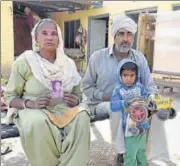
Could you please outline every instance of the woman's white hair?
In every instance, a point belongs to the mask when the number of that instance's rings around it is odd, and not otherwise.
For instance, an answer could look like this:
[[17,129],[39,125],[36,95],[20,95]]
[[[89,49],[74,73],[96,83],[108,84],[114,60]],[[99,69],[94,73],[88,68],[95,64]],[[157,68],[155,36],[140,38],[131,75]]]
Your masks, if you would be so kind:
[[59,41],[59,46],[58,46],[64,54],[64,49],[62,37],[61,31],[59,27],[55,21],[51,19],[42,19],[37,22],[32,30],[31,34],[32,38],[32,47],[33,51],[38,52],[39,52],[39,48],[40,49],[38,44],[36,40],[38,34],[40,29],[42,26],[43,25],[47,23],[51,23],[55,25],[57,29]]

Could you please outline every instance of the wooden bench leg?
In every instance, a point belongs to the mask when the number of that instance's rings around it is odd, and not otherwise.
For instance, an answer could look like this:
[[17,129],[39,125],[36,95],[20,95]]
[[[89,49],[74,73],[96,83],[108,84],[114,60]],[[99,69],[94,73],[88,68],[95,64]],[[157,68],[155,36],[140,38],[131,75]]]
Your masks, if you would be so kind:
[[173,92],[173,87],[171,87],[170,90],[170,92]]
[[164,94],[163,93],[164,91],[164,87],[162,85],[159,89],[160,93]]

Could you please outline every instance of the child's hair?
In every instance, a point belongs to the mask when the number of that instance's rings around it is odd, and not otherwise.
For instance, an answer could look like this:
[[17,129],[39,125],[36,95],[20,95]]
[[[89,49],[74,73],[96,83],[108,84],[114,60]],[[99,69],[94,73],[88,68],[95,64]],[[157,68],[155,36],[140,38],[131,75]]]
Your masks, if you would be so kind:
[[138,74],[138,67],[135,63],[131,62],[126,62],[128,63],[124,63],[121,68],[120,73],[121,76],[122,72],[122,71],[126,70],[135,71],[136,75]]

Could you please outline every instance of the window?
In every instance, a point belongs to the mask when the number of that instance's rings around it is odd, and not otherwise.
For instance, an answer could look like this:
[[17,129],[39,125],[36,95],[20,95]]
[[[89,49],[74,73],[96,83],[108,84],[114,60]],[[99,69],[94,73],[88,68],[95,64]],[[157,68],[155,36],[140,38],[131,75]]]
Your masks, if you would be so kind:
[[78,48],[80,47],[76,44],[75,39],[77,32],[78,27],[79,29],[80,24],[80,20],[75,20],[71,21],[66,21],[64,24],[64,47],[67,48]]
[[173,11],[175,11],[180,10],[180,4],[178,5],[173,5]]

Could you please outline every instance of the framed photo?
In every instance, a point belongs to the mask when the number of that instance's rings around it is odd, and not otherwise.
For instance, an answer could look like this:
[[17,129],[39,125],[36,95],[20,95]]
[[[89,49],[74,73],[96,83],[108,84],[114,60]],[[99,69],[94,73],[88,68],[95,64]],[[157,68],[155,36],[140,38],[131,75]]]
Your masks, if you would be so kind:
[[56,81],[51,81],[52,89],[53,89],[52,94],[51,94],[53,98],[63,98],[64,93],[62,85],[62,82],[58,80],[54,80]]

